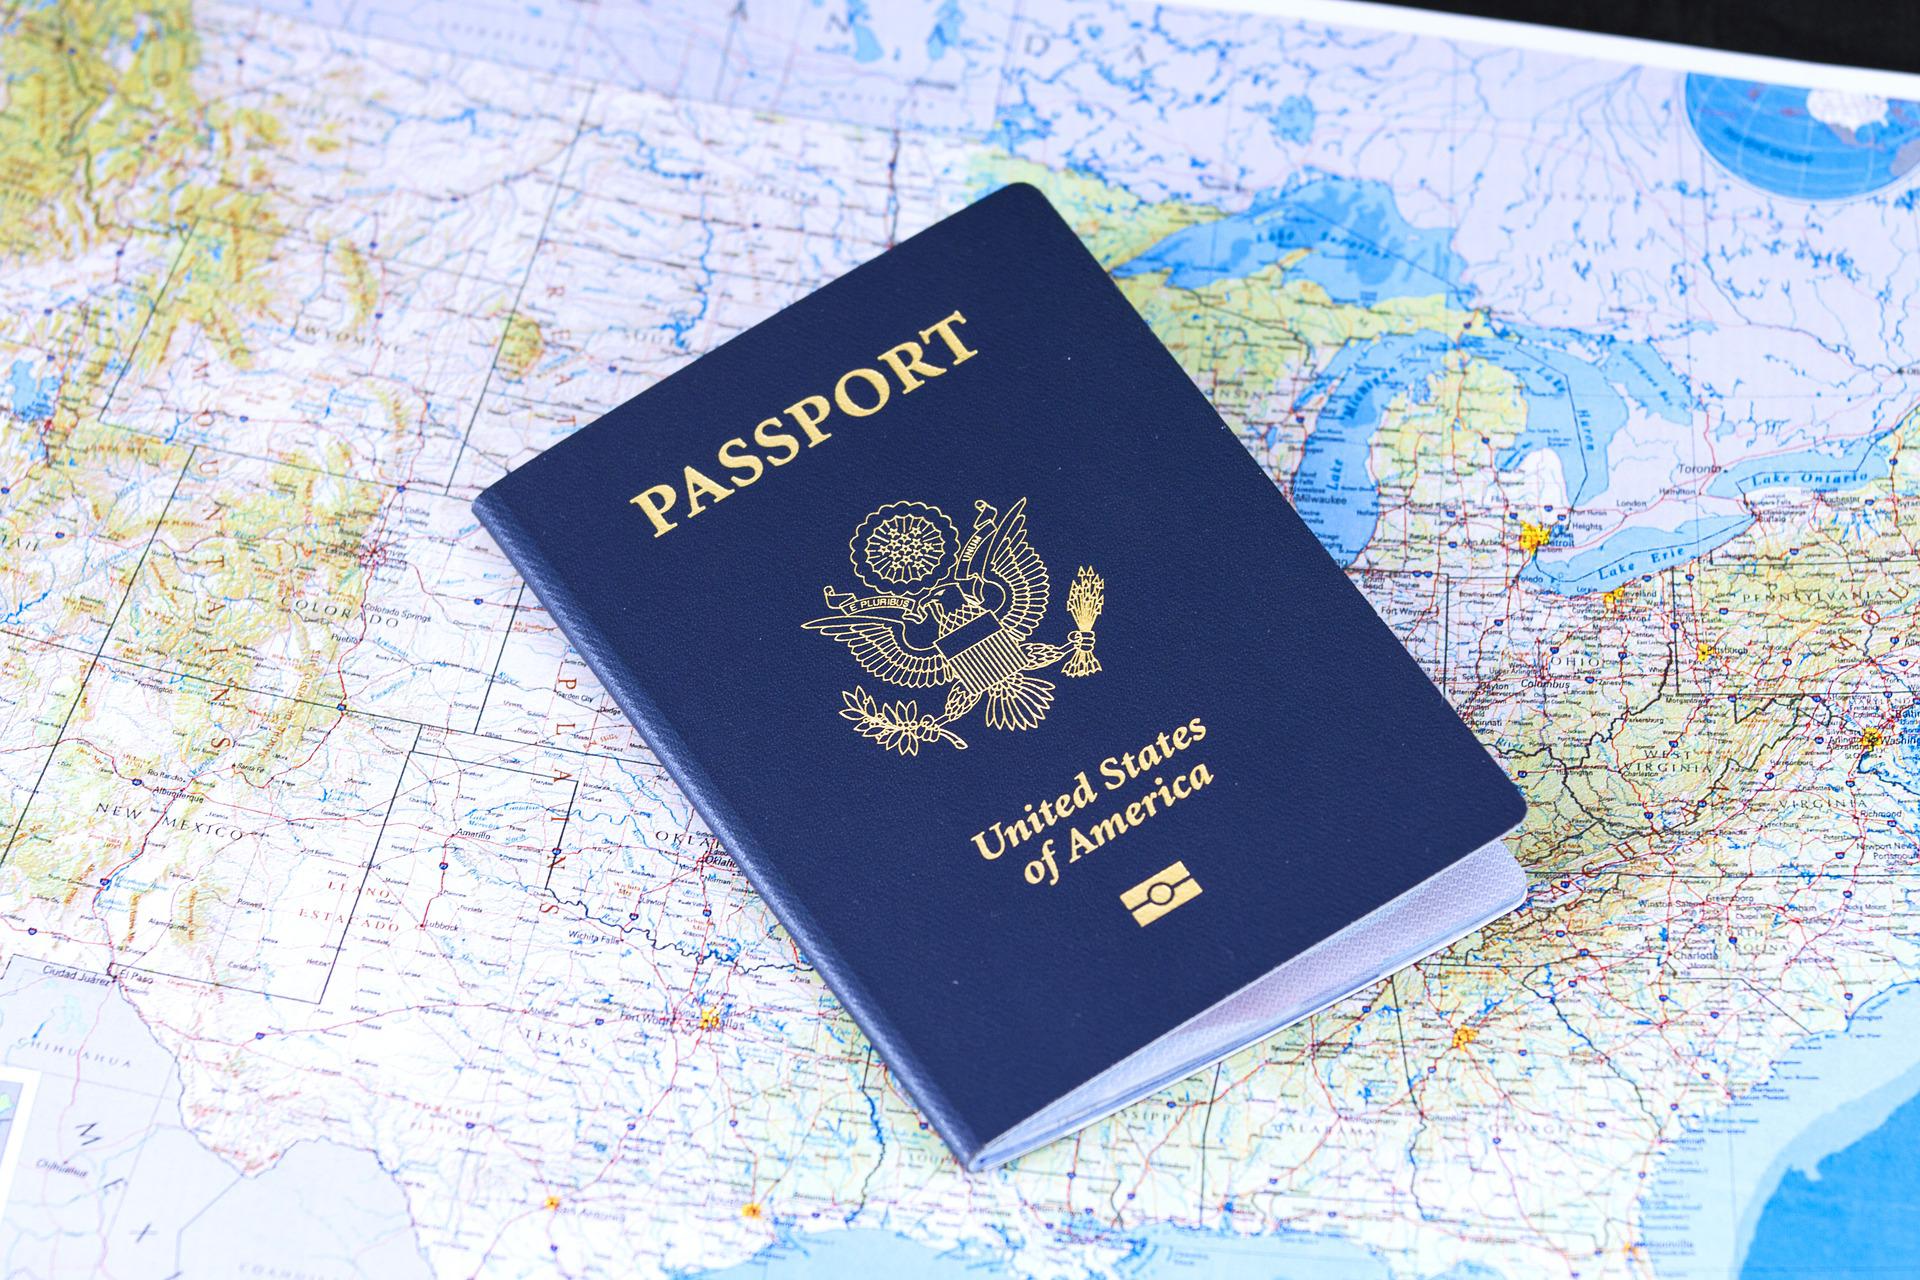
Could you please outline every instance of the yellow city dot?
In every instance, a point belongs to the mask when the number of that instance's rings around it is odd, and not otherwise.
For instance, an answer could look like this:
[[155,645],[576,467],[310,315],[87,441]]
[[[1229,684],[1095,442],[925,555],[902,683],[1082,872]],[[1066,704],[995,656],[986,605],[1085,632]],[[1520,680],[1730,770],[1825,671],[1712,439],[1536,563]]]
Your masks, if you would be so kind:
[[1870,751],[1878,748],[1884,744],[1885,738],[1884,732],[1878,727],[1869,726],[1861,732],[1860,745],[1862,750]]
[[557,1194],[549,1194],[545,1200],[545,1207],[549,1210],[556,1210],[561,1206],[562,1200]]
[[1476,1042],[1481,1033],[1475,1028],[1468,1026],[1463,1026],[1456,1029],[1453,1035],[1451,1047],[1457,1050]]
[[698,1022],[699,1028],[703,1030],[716,1029],[720,1024],[720,1012],[716,1007],[702,1010]]
[[1602,598],[1603,604],[1610,609],[1617,609],[1623,606],[1626,595],[1626,587],[1620,586],[1609,590],[1603,593]]
[[1551,537],[1551,530],[1543,525],[1522,521],[1519,548],[1525,554],[1532,554],[1548,544]]
[[752,1220],[758,1220],[763,1218],[765,1213],[763,1206],[757,1202],[750,1202],[742,1206],[741,1213],[743,1217]]
[[1709,643],[1702,642],[1697,645],[1696,656],[1698,661],[1705,661],[1715,656],[1716,652],[1715,646]]

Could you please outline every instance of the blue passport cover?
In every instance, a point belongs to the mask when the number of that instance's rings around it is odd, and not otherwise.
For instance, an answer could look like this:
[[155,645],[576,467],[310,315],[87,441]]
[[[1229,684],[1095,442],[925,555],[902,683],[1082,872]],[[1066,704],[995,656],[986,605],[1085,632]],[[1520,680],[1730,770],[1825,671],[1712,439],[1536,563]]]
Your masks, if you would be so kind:
[[1038,190],[1014,184],[915,236],[677,372],[499,481],[476,500],[477,513],[936,1129],[965,1163],[994,1138],[1143,1046],[1515,826],[1525,809],[1515,789]]

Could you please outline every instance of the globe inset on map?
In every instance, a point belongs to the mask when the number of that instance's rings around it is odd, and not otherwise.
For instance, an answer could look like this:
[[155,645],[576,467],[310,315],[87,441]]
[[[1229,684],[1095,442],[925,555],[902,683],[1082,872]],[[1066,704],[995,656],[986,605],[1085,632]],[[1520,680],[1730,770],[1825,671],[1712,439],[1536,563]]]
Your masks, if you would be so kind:
[[1920,103],[1823,92],[1744,80],[1693,74],[1685,80],[1687,118],[1702,145],[1713,158],[1737,176],[1770,193],[1805,200],[1844,199],[1884,189],[1908,175],[1920,162]]

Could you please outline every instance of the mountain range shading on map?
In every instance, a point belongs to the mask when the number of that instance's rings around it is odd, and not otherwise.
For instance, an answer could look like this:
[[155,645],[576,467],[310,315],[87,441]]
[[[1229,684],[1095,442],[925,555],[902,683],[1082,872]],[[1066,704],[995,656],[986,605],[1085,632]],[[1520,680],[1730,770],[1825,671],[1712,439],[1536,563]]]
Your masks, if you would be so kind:
[[[1918,239],[1913,104],[1324,25],[1118,4],[654,5],[638,10],[282,1],[279,13],[207,3],[31,5],[0,17],[0,1055],[14,1173],[3,1238],[10,1273],[636,1274],[835,1275],[865,1267],[1036,1276],[1716,1277],[1806,1265],[1815,1224],[1868,1246],[1821,1188],[1869,1182],[1898,1222],[1920,1191],[1885,1173],[1920,1085],[1915,637]],[[986,1178],[965,1178],[470,514],[470,498],[512,467],[765,316],[980,195],[1016,179],[1041,187],[1528,798],[1514,850],[1531,882],[1521,913],[1193,1079]],[[1247,681],[1288,680],[1257,648],[1208,656]]]

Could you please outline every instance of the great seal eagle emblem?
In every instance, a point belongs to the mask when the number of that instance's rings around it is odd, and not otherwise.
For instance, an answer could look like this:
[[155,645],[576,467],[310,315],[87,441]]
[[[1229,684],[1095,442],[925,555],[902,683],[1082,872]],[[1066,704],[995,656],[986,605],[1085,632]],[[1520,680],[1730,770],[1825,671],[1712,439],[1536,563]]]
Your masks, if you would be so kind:
[[966,750],[967,742],[951,728],[980,706],[987,727],[1009,731],[1033,729],[1046,717],[1054,698],[1056,684],[1038,674],[1059,663],[1060,675],[1077,678],[1098,673],[1093,626],[1104,604],[1104,580],[1089,566],[1080,566],[1066,595],[1073,626],[1061,644],[1033,640],[1049,609],[1051,586],[1048,569],[1029,542],[1024,496],[1003,513],[985,501],[975,501],[972,529],[963,542],[953,521],[939,507],[919,501],[889,502],[869,514],[852,533],[848,547],[854,573],[869,595],[823,588],[830,614],[802,624],[846,645],[858,665],[877,681],[910,689],[947,688],[937,715],[910,698],[883,703],[858,685],[844,692],[842,714],[864,737],[902,755],[917,755],[920,746],[937,742]]

